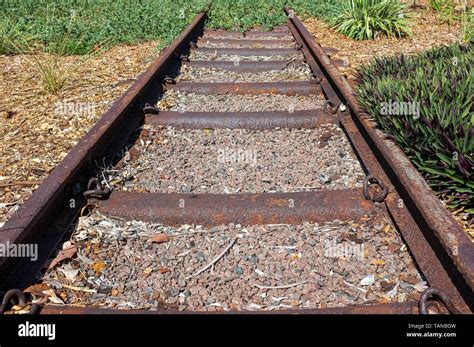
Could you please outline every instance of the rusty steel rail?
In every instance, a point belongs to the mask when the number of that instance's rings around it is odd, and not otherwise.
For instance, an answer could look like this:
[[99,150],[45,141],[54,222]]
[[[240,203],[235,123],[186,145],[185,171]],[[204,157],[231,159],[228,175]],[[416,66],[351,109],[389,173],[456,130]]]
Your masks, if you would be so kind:
[[155,125],[172,126],[177,128],[198,129],[208,128],[217,129],[255,129],[259,130],[279,128],[313,128],[318,127],[324,124],[338,124],[338,118],[329,114],[320,108],[315,110],[307,110],[288,112],[283,111],[263,112],[187,112],[157,111],[153,112],[153,115],[147,114],[145,118],[145,124]]
[[154,310],[131,310],[111,309],[95,307],[82,307],[66,305],[47,305],[43,307],[40,313],[44,315],[79,314],[92,314],[96,315],[107,314],[117,315],[124,314],[170,315],[181,314],[224,314],[228,315],[239,314],[303,314],[309,315],[330,314],[409,314],[420,314],[418,302],[410,301],[403,303],[397,303],[349,306],[343,307],[336,307],[312,309],[292,309],[269,311],[213,311],[209,312],[195,311],[180,311],[175,308],[165,308]]
[[214,83],[210,82],[206,83],[200,83],[183,81],[179,81],[174,84],[169,84],[168,89],[187,93],[206,94],[237,94],[241,95],[248,94],[256,95],[267,94],[281,94],[290,96],[299,95],[317,95],[321,93],[320,85],[314,84],[309,81],[279,82],[265,82],[253,83],[249,82],[233,83]]
[[224,55],[252,56],[258,55],[261,56],[271,56],[276,55],[289,56],[297,54],[298,50],[295,48],[217,48],[203,47],[201,48],[194,48],[193,51],[200,53],[219,55],[219,54]]
[[372,202],[366,200],[359,189],[347,190],[286,193],[256,194],[177,194],[114,192],[110,198],[99,203],[98,210],[102,214],[121,218],[164,223],[172,225],[187,224],[196,224],[210,226],[232,223],[237,223],[246,225],[283,223],[288,224],[297,224],[305,221],[322,222],[331,221],[337,219],[346,219],[358,218],[371,213],[376,213],[378,209]]
[[448,293],[458,309],[465,314],[474,310],[473,296],[474,280],[474,246],[458,224],[436,196],[423,178],[403,152],[396,144],[384,138],[382,133],[376,130],[359,105],[352,89],[347,81],[332,63],[321,47],[315,43],[312,36],[291,9],[284,8],[289,17],[290,29],[300,43],[305,46],[304,52],[310,66],[318,71],[322,80],[327,83],[322,90],[332,90],[332,102],[337,103],[335,107],[349,108],[340,114],[341,123],[370,173],[382,178],[386,183],[390,182],[390,193],[385,202],[387,208],[407,243],[418,265],[430,284]]

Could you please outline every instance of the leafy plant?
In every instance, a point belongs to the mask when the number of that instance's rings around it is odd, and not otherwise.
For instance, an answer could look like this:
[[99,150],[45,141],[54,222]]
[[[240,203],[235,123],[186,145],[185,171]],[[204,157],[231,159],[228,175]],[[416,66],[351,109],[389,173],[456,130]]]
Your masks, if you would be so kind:
[[401,37],[407,35],[411,35],[411,30],[409,26],[405,12],[405,5],[397,0],[351,0],[348,7],[344,10],[344,12],[330,21],[330,25],[334,28],[350,38],[358,40],[375,39],[381,34],[391,37]]
[[429,4],[432,9],[438,12],[439,12],[439,17],[443,22],[447,22],[449,25],[455,18],[455,8],[453,0],[429,0]]
[[[374,118],[382,130],[392,135],[433,189],[444,198],[448,199],[448,208],[465,207],[470,214],[474,214],[474,183],[473,176],[474,154],[474,81],[472,77],[472,67],[474,63],[473,44],[457,44],[434,49],[413,57],[401,56],[386,58],[378,58],[370,65],[359,68],[357,74],[358,83],[357,94],[359,101],[368,114]],[[389,103],[399,105],[405,103],[415,106],[418,112],[383,112],[383,107]]]
[[462,34],[461,32],[462,40],[465,42],[470,42],[474,41],[474,8],[471,8],[470,11],[467,9],[467,5],[465,2],[463,5],[463,11],[461,17],[461,26]]

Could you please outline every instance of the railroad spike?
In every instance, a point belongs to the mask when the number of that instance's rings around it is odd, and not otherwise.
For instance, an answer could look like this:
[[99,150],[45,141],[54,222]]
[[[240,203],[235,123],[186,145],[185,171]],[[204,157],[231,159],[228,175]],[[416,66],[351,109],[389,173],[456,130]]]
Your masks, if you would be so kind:
[[[368,175],[364,180],[363,184],[363,188],[364,196],[367,200],[370,200],[376,202],[383,202],[387,196],[388,192],[388,188],[384,183],[383,181],[376,177],[372,175]],[[369,191],[369,187],[371,183],[375,183],[376,184],[380,187],[381,191],[378,195],[372,197]]]
[[163,80],[165,85],[170,85],[175,84],[175,80],[171,77],[170,76],[166,76]]
[[84,191],[83,196],[87,198],[105,199],[109,197],[111,193],[111,189],[107,187],[102,187],[104,186],[100,183],[99,179],[94,177],[89,180],[86,191]]
[[419,301],[419,306],[420,314],[426,315],[430,314],[429,309],[429,301],[428,301],[430,297],[438,297],[443,304],[445,306],[449,313],[454,314],[459,314],[461,313],[455,306],[447,295],[440,290],[435,288],[427,288],[421,295]]

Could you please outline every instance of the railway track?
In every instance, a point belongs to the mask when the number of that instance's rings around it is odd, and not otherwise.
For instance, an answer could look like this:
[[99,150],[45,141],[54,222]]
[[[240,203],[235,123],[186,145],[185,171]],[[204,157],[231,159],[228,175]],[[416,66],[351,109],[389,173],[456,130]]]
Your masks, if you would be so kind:
[[[304,313],[472,313],[474,268],[473,245],[397,146],[376,129],[358,105],[351,88],[336,67],[345,62],[330,57],[338,51],[318,45],[292,10],[286,9],[289,24],[266,31],[231,32],[204,30],[206,15],[201,12],[188,27],[84,137],[0,231],[2,244],[39,244],[39,259],[34,262],[19,258],[0,258],[2,296],[23,301],[21,291],[35,282],[52,287],[65,294],[58,299],[66,305],[43,304],[33,309],[41,313],[171,313],[205,311]],[[54,268],[44,272],[44,264],[55,255],[67,239],[75,245],[76,260],[65,259],[61,272]]]

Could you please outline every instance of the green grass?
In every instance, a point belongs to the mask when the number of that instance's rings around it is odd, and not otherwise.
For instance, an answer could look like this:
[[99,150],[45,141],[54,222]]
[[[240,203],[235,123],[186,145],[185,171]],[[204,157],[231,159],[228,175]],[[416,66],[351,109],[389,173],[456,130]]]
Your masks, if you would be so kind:
[[[413,57],[402,56],[376,59],[371,65],[359,68],[357,77],[360,84],[357,89],[358,100],[364,108],[377,122],[381,129],[392,135],[433,189],[440,195],[448,200],[448,207],[452,208],[465,207],[470,214],[474,214],[474,181],[473,177],[474,153],[474,83],[472,72],[474,61],[474,44],[457,44],[446,47],[437,48]],[[417,106],[418,112],[385,112],[387,103],[394,104],[401,105],[402,102]]]
[[32,28],[25,29],[20,23],[9,18],[4,18],[0,23],[0,54],[17,54],[25,51],[29,49],[34,43],[37,38],[36,34],[34,34]]
[[[330,0],[310,1],[296,0],[292,1],[274,0],[192,0],[161,0],[109,1],[34,0],[12,1],[0,1],[0,29],[4,23],[14,24],[15,33],[19,33],[26,38],[34,36],[39,45],[47,51],[61,52],[57,47],[66,33],[70,36],[70,43],[65,49],[65,54],[85,54],[107,41],[110,46],[122,43],[132,44],[149,40],[159,40],[159,49],[167,46],[191,21],[198,11],[207,9],[210,19],[208,27],[226,29],[237,28],[244,30],[256,25],[268,28],[274,25],[283,24],[287,21],[282,7],[289,5],[301,16],[313,16],[328,20],[338,12],[346,0]],[[16,53],[14,49],[5,48],[3,53]]]

